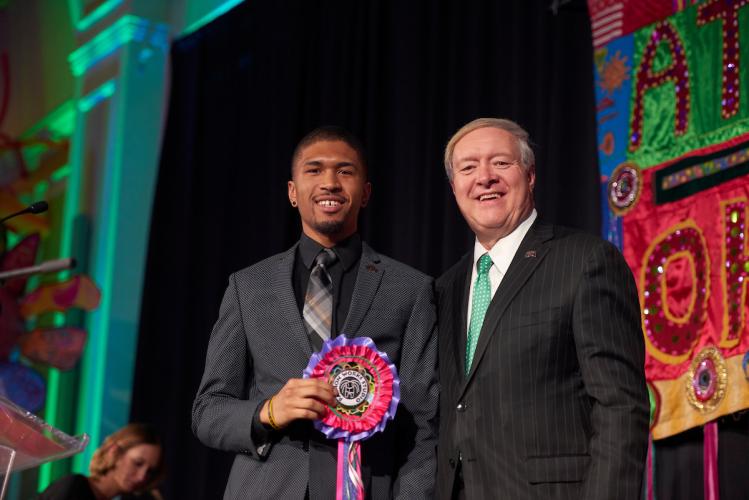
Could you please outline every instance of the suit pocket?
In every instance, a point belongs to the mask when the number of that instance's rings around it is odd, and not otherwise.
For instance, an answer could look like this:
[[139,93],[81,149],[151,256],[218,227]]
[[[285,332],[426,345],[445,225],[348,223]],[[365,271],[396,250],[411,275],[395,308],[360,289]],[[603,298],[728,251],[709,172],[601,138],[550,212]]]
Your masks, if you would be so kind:
[[526,459],[527,476],[529,483],[534,484],[556,482],[579,482],[583,480],[590,463],[590,455],[570,455],[535,457],[530,457]]

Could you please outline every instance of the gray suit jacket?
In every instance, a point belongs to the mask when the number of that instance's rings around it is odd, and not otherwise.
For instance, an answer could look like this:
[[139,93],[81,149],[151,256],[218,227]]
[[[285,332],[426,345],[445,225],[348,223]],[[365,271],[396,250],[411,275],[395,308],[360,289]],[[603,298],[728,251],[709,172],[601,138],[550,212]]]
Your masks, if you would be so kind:
[[[264,260],[231,276],[209,343],[204,374],[192,411],[193,432],[205,445],[237,453],[225,492],[225,499],[303,499],[309,482],[310,499],[330,498],[335,486],[336,443],[325,439],[309,422],[298,422],[276,435],[269,449],[258,450],[259,443],[253,443],[251,428],[252,419],[258,405],[281,389],[290,378],[300,378],[312,353],[306,330],[291,286],[296,245],[287,251]],[[436,418],[438,398],[435,321],[432,279],[411,268],[379,254],[364,244],[350,308],[342,330],[347,336],[368,336],[397,365],[401,382],[401,401],[395,419],[382,432],[362,444],[362,472],[367,498],[432,498],[435,477]],[[315,461],[315,469],[330,471],[318,477],[309,477],[309,461]]]
[[473,254],[469,254],[437,280],[441,396],[438,468],[438,489],[440,498],[450,498],[457,468],[461,466],[467,499],[579,499],[602,500],[639,498],[648,438],[648,398],[644,374],[644,349],[637,292],[632,274],[618,250],[599,238],[536,221],[522,242],[487,311],[469,376],[464,375],[467,304]]

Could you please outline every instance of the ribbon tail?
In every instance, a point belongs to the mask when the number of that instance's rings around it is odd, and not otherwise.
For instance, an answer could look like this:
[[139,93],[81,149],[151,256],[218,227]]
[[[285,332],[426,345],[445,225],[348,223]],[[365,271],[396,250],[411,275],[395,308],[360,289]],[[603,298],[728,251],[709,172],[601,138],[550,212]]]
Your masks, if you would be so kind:
[[363,487],[363,483],[361,475],[361,448],[359,440],[354,442],[348,443],[348,457],[347,462],[352,488],[352,500],[364,500]]
[[718,430],[717,423],[714,421],[707,423],[704,427],[704,446],[703,450],[704,464],[704,496],[705,500],[719,500],[718,471]]
[[337,471],[336,488],[336,500],[344,500],[344,491],[345,461],[345,444],[343,439],[338,439],[338,446]]
[[361,449],[359,441],[352,442],[341,439],[338,442],[338,455],[336,489],[336,500],[364,500],[364,492],[363,483],[361,475]]
[[645,493],[643,497],[646,500],[655,500],[654,490],[655,462],[655,451],[652,436],[650,433],[649,438],[645,471]]

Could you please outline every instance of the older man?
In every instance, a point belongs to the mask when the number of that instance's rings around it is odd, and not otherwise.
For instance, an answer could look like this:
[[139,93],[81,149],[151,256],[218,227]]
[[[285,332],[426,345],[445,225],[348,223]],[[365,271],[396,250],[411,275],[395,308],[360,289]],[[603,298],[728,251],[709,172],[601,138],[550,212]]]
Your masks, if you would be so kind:
[[494,499],[638,499],[648,439],[648,399],[644,374],[644,347],[636,288],[631,272],[616,248],[597,237],[541,222],[534,207],[535,162],[526,131],[510,120],[482,118],[465,125],[450,139],[445,152],[445,168],[459,208],[476,237],[474,248],[437,281],[441,394],[438,457],[438,488],[441,498]]
[[358,213],[368,202],[371,191],[362,145],[351,133],[333,126],[315,130],[301,140],[293,156],[292,177],[288,184],[288,200],[299,212],[303,232],[299,242],[287,251],[268,258],[232,275],[209,343],[204,375],[193,407],[193,431],[207,445],[236,454],[224,497],[228,499],[335,499],[337,444],[313,428],[312,421],[323,417],[334,402],[334,392],[328,381],[301,378],[312,352],[320,349],[324,340],[342,333],[350,337],[369,337],[399,368],[401,401],[393,422],[362,445],[361,472],[366,499],[430,499],[434,492],[437,399],[435,316],[432,279],[373,250],[357,234]]

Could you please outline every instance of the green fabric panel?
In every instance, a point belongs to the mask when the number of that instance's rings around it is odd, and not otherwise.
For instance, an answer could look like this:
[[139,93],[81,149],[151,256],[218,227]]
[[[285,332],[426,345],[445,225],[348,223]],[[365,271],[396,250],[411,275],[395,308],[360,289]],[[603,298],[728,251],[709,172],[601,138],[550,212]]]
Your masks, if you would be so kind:
[[[697,6],[693,6],[672,16],[668,20],[678,34],[684,47],[689,71],[690,100],[689,125],[685,134],[676,137],[674,124],[676,108],[674,83],[670,82],[646,91],[643,100],[643,142],[635,152],[628,151],[627,157],[644,169],[679,157],[694,150],[720,143],[749,132],[749,5],[739,11],[739,38],[741,53],[739,62],[740,80],[740,111],[728,120],[721,117],[722,47],[723,42],[722,21],[716,20],[701,26],[697,25]],[[643,52],[656,25],[651,25],[634,33],[634,60],[636,64],[630,72],[634,83],[630,104],[630,113],[634,112],[637,71],[641,62]],[[666,43],[661,42],[653,64],[656,70],[668,67],[671,63],[671,55]]]

